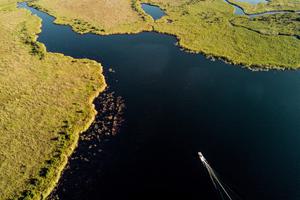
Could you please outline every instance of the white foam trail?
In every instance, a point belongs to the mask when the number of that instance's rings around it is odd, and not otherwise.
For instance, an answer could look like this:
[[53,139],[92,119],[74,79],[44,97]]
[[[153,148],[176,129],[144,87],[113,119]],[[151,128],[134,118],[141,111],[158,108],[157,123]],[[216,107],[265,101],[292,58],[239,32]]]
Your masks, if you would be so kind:
[[233,199],[230,195],[228,191],[227,191],[225,187],[219,179],[215,172],[214,171],[204,157],[201,152],[198,152],[199,157],[202,162],[204,166],[207,170],[209,174],[211,180],[216,190],[219,191],[222,198],[223,200],[223,192],[229,200],[233,200]]

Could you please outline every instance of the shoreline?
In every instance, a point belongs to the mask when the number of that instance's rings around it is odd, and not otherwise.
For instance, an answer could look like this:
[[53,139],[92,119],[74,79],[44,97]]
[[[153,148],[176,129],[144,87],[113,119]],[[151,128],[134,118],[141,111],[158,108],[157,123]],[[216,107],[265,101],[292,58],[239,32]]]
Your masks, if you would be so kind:
[[87,130],[93,122],[98,112],[97,111],[93,102],[96,97],[98,96],[105,90],[106,84],[103,74],[101,78],[103,82],[104,80],[105,85],[97,90],[95,94],[91,95],[89,101],[92,103],[90,103],[92,115],[91,116],[88,120],[86,124],[78,133],[75,132],[71,134],[75,135],[75,139],[73,143],[70,144],[69,148],[64,151],[66,155],[64,155],[64,159],[63,159],[61,164],[57,169],[58,172],[56,177],[54,178],[52,183],[46,191],[42,195],[42,199],[46,199],[51,193],[58,183],[64,170],[68,163],[70,157],[76,148],[77,148],[79,139],[81,134]]
[[[77,166],[81,166],[86,164],[90,166],[89,162],[97,156],[103,156],[102,153],[106,151],[101,147],[105,146],[105,143],[111,139],[118,133],[122,123],[124,122],[123,117],[123,110],[125,109],[125,105],[121,97],[115,97],[114,92],[111,92],[109,88],[101,93],[94,101],[95,108],[98,112],[94,120],[88,129],[80,134],[77,146],[69,157],[68,162],[66,166],[62,172],[59,180],[56,185],[47,198],[48,199],[54,199],[63,189],[65,183],[70,183],[70,174],[72,180],[72,173],[78,169]],[[78,181],[78,178],[82,181],[87,181],[84,177],[76,177],[74,181]]]
[[[146,29],[139,30],[131,32],[109,32],[101,33],[94,31],[91,29],[83,32],[76,29],[71,23],[59,21],[57,17],[49,11],[33,4],[25,1],[28,6],[38,10],[54,18],[53,23],[57,25],[67,26],[71,28],[73,32],[77,33],[81,35],[88,34],[92,34],[101,36],[120,35],[128,35],[137,34],[145,32],[153,32],[157,33],[171,36],[176,38],[178,42],[177,43],[179,47],[183,49],[187,52],[197,54],[201,54],[208,58],[212,58],[218,60],[220,60],[226,63],[245,68],[256,71],[259,70],[265,71],[266,70],[299,70],[300,66],[288,66],[284,65],[272,64],[249,63],[232,59],[226,56],[216,54],[202,50],[194,50],[187,44],[182,43],[182,38],[174,33],[169,32],[165,31],[160,31],[156,26],[160,24],[157,24],[151,17],[150,21],[145,21],[149,23]],[[158,5],[153,4],[146,2],[140,2],[145,3],[150,5],[157,6],[166,13],[164,17],[156,21],[164,20],[168,15],[166,9],[162,8]],[[267,37],[275,37],[280,36],[293,37],[295,36],[277,35],[268,35],[257,32],[254,31],[257,34]],[[247,29],[243,27],[239,27],[247,30],[253,32],[252,30]],[[229,0],[227,4],[232,4]],[[148,15],[147,18],[152,16]]]
[[[50,156],[50,160],[47,161],[41,166],[39,174],[45,173],[45,176],[43,176],[36,174],[30,179],[28,184],[26,187],[27,189],[18,193],[13,196],[13,198],[21,198],[42,199],[46,199],[49,194],[50,194],[57,184],[66,165],[67,165],[69,158],[76,148],[77,147],[80,135],[88,129],[95,119],[97,112],[95,108],[94,101],[105,89],[107,86],[103,72],[103,68],[101,64],[93,60],[87,59],[78,59],[59,53],[48,52],[45,45],[38,41],[39,34],[42,32],[42,22],[43,21],[39,20],[39,27],[36,28],[40,31],[35,31],[32,43],[43,47],[42,51],[46,53],[63,57],[77,61],[81,61],[84,63],[89,63],[97,66],[99,74],[97,72],[97,79],[98,87],[94,88],[86,100],[88,107],[88,111],[87,115],[80,124],[72,124],[68,125],[69,127],[68,132],[61,135],[63,138],[53,150],[53,155]],[[21,9],[19,6],[19,3],[16,3],[16,9]],[[24,10],[32,15],[32,13],[26,9],[22,9]],[[35,16],[36,17],[40,19],[39,17]]]

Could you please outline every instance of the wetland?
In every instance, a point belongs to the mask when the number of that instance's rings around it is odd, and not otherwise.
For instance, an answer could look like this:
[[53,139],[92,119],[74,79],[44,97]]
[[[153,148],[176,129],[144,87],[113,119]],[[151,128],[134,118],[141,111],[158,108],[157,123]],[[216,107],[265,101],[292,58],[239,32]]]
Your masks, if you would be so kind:
[[[201,151],[224,180],[228,184],[244,199],[282,199],[297,200],[300,195],[298,188],[300,177],[300,151],[299,146],[300,116],[300,72],[291,70],[282,71],[274,70],[255,72],[241,66],[234,66],[219,60],[213,61],[202,55],[189,53],[178,48],[176,37],[153,32],[144,32],[132,35],[119,35],[101,36],[93,34],[80,34],[73,32],[70,27],[54,24],[54,18],[42,12],[21,4],[42,19],[42,30],[37,40],[46,45],[47,51],[60,53],[77,58],[88,58],[102,63],[109,88],[116,97],[120,96],[125,107],[122,113],[122,124],[118,129],[118,135],[101,139],[99,143],[92,139],[90,145],[96,144],[95,152],[86,165],[75,164],[65,171],[55,193],[63,199],[93,199],[97,198],[108,199],[143,197],[146,193],[148,198],[160,196],[169,197],[184,197],[190,199],[218,199],[206,173],[197,156],[197,152]],[[81,156],[87,153],[86,148],[80,153],[81,141],[77,151]],[[85,182],[75,182],[77,177],[84,177]],[[98,106],[99,116],[102,108]]]

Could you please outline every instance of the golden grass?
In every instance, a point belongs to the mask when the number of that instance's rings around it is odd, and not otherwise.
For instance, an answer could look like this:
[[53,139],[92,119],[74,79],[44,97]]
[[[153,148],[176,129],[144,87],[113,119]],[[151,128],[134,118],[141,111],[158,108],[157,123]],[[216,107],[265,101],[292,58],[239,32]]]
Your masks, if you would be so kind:
[[67,24],[72,26],[74,30],[80,33],[94,32],[100,34],[123,33],[136,33],[145,30],[151,30],[151,26],[144,22],[147,18],[147,17],[142,10],[133,10],[133,4],[137,1],[127,0],[41,0],[29,2],[30,4],[42,10],[43,10],[56,17],[55,23],[62,24]]
[[101,72],[101,67],[98,63],[88,60],[80,60],[58,54],[46,52],[44,46],[36,42],[36,35],[40,30],[41,23],[39,19],[31,15],[28,11],[17,9],[15,1],[9,0],[0,2],[0,44],[0,166],[0,199],[39,199],[46,196],[54,186],[59,177],[60,173],[77,142],[79,133],[88,127],[95,114],[92,101],[105,86],[105,82]]
[[166,6],[179,6],[183,4],[185,4],[192,1],[188,0],[162,0],[164,1],[160,0],[152,0],[150,1],[141,1],[143,2],[147,2],[155,5],[156,4],[164,4]]

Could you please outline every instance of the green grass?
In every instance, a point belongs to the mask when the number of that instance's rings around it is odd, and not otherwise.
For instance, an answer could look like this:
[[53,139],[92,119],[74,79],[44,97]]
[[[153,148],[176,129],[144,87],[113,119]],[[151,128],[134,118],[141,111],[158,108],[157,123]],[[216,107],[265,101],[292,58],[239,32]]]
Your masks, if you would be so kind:
[[300,0],[273,0],[266,2],[268,3],[251,4],[246,2],[242,2],[237,0],[228,0],[231,2],[243,8],[246,13],[251,14],[264,12],[269,11],[280,10],[299,11],[300,9]]
[[252,18],[243,17],[235,18],[231,21],[233,25],[242,27],[246,28],[250,30],[256,31],[262,34],[271,35],[285,35],[296,36],[296,35],[300,36],[300,16],[299,14],[291,13],[285,13],[287,14],[283,14],[269,15]]
[[152,27],[149,22],[153,21],[152,18],[144,13],[139,4],[138,0],[89,0],[88,2],[84,2],[81,0],[69,0],[65,1],[55,0],[29,0],[29,5],[44,11],[56,17],[55,23],[60,24],[68,25],[72,26],[73,30],[82,34],[90,32],[103,35],[122,33],[137,33],[146,30],[152,30]]
[[27,11],[16,8],[16,1],[8,0],[0,2],[0,40],[1,44],[0,49],[0,172],[0,199],[40,199],[46,197],[55,185],[67,161],[68,157],[76,146],[79,134],[87,128],[93,119],[95,112],[92,102],[95,96],[105,88],[104,78],[101,73],[101,65],[93,61],[84,59],[80,60],[65,56],[61,54],[48,53],[43,45],[36,41],[37,34],[40,30],[41,22],[37,17],[33,16]]
[[[232,26],[231,21],[237,18],[233,13],[233,7],[220,0],[210,0],[198,1],[194,0],[180,6],[172,6],[161,3],[160,5],[165,9],[168,15],[155,23],[154,30],[159,32],[176,35],[179,40],[179,45],[194,52],[200,52],[210,56],[215,56],[236,64],[240,64],[248,66],[257,66],[265,68],[300,68],[300,40],[295,39],[294,37],[262,34],[256,32],[242,27]],[[169,23],[170,19],[174,22]]]

